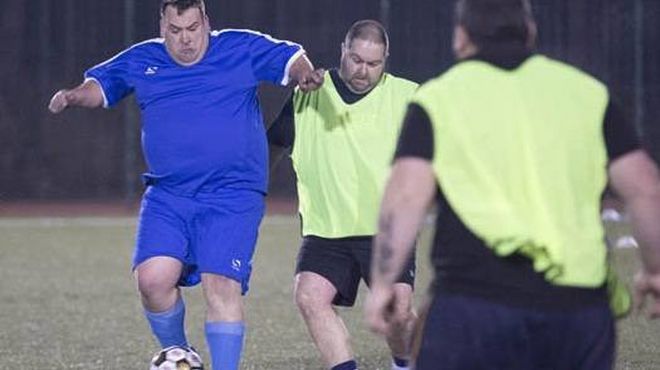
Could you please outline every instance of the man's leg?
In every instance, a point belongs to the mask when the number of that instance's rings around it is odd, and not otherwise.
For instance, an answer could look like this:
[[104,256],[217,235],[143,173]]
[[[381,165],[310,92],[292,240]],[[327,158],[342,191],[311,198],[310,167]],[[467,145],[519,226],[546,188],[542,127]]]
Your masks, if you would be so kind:
[[[394,286],[394,296],[391,320],[393,320],[394,327],[391,333],[386,338],[392,357],[392,370],[409,370],[411,361],[413,332],[415,328],[416,315],[412,307],[414,279],[416,270],[415,255],[414,253],[407,261],[404,269]],[[371,273],[372,247],[372,239],[370,239],[355,245],[353,251],[356,259],[359,263],[362,276],[369,286]]]
[[239,366],[245,330],[244,315],[244,309],[241,284],[235,280],[216,274],[202,273],[202,284],[207,306],[207,314],[205,328],[205,333],[211,357],[212,369],[217,370],[237,370]]
[[252,269],[251,263],[255,248],[259,227],[264,211],[264,194],[249,190],[224,189],[210,197],[200,197],[195,199],[195,213],[190,222],[190,229],[192,237],[191,248],[201,274],[201,281],[207,308],[205,332],[213,370],[235,370],[239,369],[245,331],[243,295],[247,293]]
[[352,366],[352,370],[356,368],[349,342],[349,334],[342,320],[331,304],[338,291],[333,284],[321,275],[307,271],[296,274],[294,290],[295,302],[305,322],[315,344],[321,353],[324,364],[329,368],[333,369],[338,366],[343,366],[347,369]]
[[168,257],[153,257],[143,262],[137,266],[134,273],[138,289],[140,293],[145,315],[154,334],[163,348],[175,345],[186,346],[187,342],[185,335],[184,323],[185,307],[177,283],[181,274],[182,266],[181,262],[176,259]]
[[404,283],[396,283],[394,286],[394,304],[392,308],[393,312],[392,319],[394,323],[394,329],[386,339],[392,355],[393,361],[393,370],[404,370],[409,368],[411,357],[411,349],[412,335],[414,328],[416,317],[412,305],[413,290],[411,285]]

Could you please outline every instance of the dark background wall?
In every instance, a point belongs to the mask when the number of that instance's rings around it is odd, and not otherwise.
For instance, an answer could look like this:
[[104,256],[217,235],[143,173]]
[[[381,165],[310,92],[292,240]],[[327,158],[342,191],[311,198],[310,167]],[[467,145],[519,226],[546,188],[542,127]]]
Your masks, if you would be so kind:
[[[48,99],[59,88],[72,86],[80,82],[83,71],[137,41],[158,36],[158,0],[87,1],[83,0],[4,0],[0,18],[0,200],[27,199],[133,199],[141,190],[139,175],[143,168],[139,145],[139,114],[130,98],[112,110],[73,109],[53,117],[46,110]],[[452,0],[269,0],[206,0],[213,28],[251,28],[303,44],[317,66],[332,67],[338,63],[340,42],[351,23],[360,18],[377,18],[388,26],[392,44],[389,71],[422,82],[451,66]],[[660,0],[535,0],[534,5],[540,30],[538,50],[551,56],[576,64],[609,84],[656,157],[660,158],[660,39]],[[273,175],[271,188],[273,194],[292,195],[295,187],[290,166],[285,160]],[[262,90],[262,102],[267,120],[273,118],[287,94],[284,89],[266,88]]]

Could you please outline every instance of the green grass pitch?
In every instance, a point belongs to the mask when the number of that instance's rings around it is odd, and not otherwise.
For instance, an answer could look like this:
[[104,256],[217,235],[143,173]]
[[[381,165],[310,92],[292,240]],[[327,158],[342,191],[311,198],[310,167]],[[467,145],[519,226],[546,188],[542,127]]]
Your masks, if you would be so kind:
[[[131,276],[130,267],[135,220],[127,218],[76,218],[58,219],[30,218],[20,219],[0,218],[0,369],[29,370],[83,369],[88,370],[147,369],[150,357],[157,348],[144,320]],[[256,253],[250,294],[247,299],[248,333],[246,339],[242,369],[322,369],[320,359],[292,302],[291,294],[294,263],[300,239],[297,217],[289,216],[269,216],[264,220]],[[634,315],[619,322],[619,340],[618,369],[660,369],[660,324]],[[364,295],[364,288],[355,309],[340,310],[351,332],[354,349],[362,369],[389,369],[389,356],[383,341],[372,335],[363,325],[361,305]],[[186,289],[188,337],[208,360],[202,331],[204,310],[200,289]],[[421,298],[430,279],[427,257],[430,233],[428,229],[423,235],[418,258],[418,285],[417,298]],[[637,266],[636,249],[620,249],[614,255],[617,267],[628,280]],[[626,229],[618,226],[608,228],[611,234],[624,233]]]

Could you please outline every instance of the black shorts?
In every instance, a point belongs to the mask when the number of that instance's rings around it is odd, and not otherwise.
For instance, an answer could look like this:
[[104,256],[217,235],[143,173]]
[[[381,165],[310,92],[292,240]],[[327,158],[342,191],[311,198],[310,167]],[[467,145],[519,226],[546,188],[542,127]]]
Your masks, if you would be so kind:
[[[302,244],[297,259],[296,274],[306,271],[317,273],[331,282],[338,291],[333,301],[334,305],[350,307],[354,305],[361,278],[369,285],[373,237],[367,236],[353,237],[334,239],[329,239],[313,236],[304,236]],[[415,267],[415,255],[413,254],[409,260],[402,274],[397,282],[404,283],[414,286]]]

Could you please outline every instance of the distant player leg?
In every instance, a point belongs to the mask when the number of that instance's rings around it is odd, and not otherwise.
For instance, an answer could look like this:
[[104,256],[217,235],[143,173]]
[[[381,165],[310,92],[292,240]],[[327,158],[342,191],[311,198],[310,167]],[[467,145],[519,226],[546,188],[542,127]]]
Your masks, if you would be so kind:
[[412,300],[413,290],[411,285],[403,283],[398,283],[394,285],[395,303],[392,309],[392,314],[391,318],[395,324],[392,333],[386,339],[392,354],[393,360],[392,370],[405,370],[409,369],[411,358],[411,345],[416,316],[412,308]]
[[333,300],[337,294],[337,290],[332,283],[320,275],[312,272],[304,271],[297,274],[295,284],[295,302],[305,322],[315,344],[321,353],[324,362],[328,368],[334,369],[340,366],[352,370],[356,368],[349,342],[349,334],[343,322],[332,305]]
[[147,319],[154,334],[163,348],[175,345],[187,346],[184,327],[185,307],[178,288],[177,283],[181,274],[182,266],[181,262],[173,258],[167,257],[155,257],[142,262],[135,270],[135,276]]
[[205,327],[205,333],[211,357],[212,369],[234,370],[239,368],[245,330],[243,299],[241,293],[241,284],[235,280],[215,274],[202,273],[202,284],[207,304],[207,315]]

